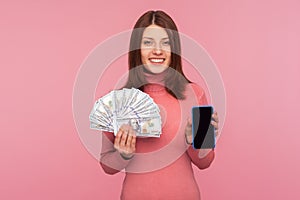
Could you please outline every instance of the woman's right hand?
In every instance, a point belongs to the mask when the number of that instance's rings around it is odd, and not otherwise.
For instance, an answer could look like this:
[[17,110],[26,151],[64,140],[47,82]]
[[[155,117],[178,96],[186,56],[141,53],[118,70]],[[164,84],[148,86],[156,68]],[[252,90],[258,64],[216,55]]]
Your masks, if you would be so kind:
[[135,132],[132,128],[131,126],[125,124],[121,126],[115,138],[114,143],[114,147],[121,155],[124,159],[129,159],[133,157],[136,149],[136,136]]

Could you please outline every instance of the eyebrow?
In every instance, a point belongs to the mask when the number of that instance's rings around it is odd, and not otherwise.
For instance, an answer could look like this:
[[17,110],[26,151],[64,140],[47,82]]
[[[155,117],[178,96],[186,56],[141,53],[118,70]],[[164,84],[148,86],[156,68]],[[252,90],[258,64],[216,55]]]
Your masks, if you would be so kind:
[[[148,39],[155,40],[153,38],[149,37],[143,37],[143,39]],[[168,37],[164,37],[166,38],[162,38],[162,40],[169,39]]]

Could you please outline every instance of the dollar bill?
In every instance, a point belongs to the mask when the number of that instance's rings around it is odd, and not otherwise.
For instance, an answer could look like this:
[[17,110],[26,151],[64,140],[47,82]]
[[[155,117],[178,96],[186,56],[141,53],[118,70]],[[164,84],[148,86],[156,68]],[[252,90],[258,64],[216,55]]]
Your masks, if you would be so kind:
[[112,117],[113,115],[113,111],[114,113],[113,109],[112,94],[112,92],[109,93],[98,100],[102,103],[102,104],[106,112],[108,117]]
[[130,102],[125,108],[124,112],[122,113],[123,117],[128,117],[132,116],[133,113],[132,112],[138,113],[142,115],[142,112],[149,113],[150,111],[155,112],[157,111],[159,114],[159,109],[148,94],[142,92],[142,91],[135,89],[136,90],[133,97],[132,98],[129,102]]
[[125,109],[123,108],[124,98],[125,100],[124,95],[124,90],[114,90],[113,93],[113,102],[115,113],[118,115],[122,115],[121,111]]
[[90,119],[90,121],[92,121],[96,123],[100,123],[101,125],[112,126],[112,121],[110,117],[108,115],[104,106],[99,99],[95,103],[93,108],[91,112],[89,117]]
[[143,118],[139,119],[135,118],[126,118],[116,119],[116,125],[117,131],[123,124],[127,124],[131,126],[134,130],[136,134],[136,136],[147,137],[160,137],[161,131],[161,119],[158,117],[154,118]]
[[140,118],[151,117],[155,117],[159,116],[159,112],[155,109],[152,109],[148,107],[149,108],[140,108],[130,107],[127,109],[131,111],[129,112],[124,116],[122,117],[129,118]]
[[124,91],[123,96],[123,109],[120,113],[120,115],[124,115],[124,112],[126,112],[126,110],[129,106],[129,102],[131,101],[133,94],[135,91],[136,90],[125,88],[122,90]]
[[96,101],[92,110],[89,117],[91,123],[90,128],[98,130],[114,132],[116,134],[122,124],[128,124],[132,126],[136,132],[137,136],[146,137],[160,137],[161,131],[161,117],[159,113],[160,111],[157,105],[149,95],[137,89],[133,88],[129,89],[125,88],[121,90],[114,90],[102,97]]
[[90,124],[90,128],[92,129],[99,130],[103,131],[114,132],[114,131],[113,127],[102,126],[101,124],[92,122]]

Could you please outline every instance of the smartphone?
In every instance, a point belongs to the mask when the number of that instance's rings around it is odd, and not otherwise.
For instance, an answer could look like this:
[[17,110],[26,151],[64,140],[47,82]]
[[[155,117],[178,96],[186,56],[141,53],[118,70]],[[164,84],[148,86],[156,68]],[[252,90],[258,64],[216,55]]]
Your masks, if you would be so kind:
[[210,149],[215,148],[215,131],[214,127],[211,123],[213,111],[213,107],[211,106],[196,106],[192,108],[192,122],[193,148],[196,149]]

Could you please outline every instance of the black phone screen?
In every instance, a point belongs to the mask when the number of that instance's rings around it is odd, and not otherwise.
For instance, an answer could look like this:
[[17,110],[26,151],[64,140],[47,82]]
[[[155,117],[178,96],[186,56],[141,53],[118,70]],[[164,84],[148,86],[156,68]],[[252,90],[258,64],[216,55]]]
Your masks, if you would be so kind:
[[205,106],[201,107],[193,107],[192,112],[192,119],[193,143],[193,147],[196,149],[203,149],[214,148],[215,146],[214,126],[211,123],[212,110],[214,109],[210,106]]

